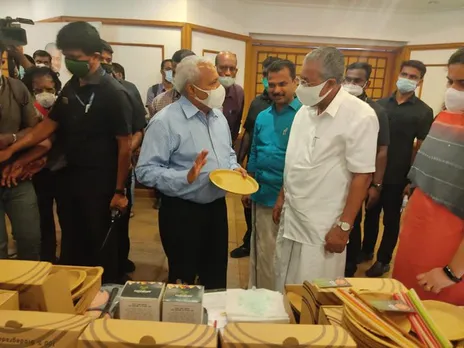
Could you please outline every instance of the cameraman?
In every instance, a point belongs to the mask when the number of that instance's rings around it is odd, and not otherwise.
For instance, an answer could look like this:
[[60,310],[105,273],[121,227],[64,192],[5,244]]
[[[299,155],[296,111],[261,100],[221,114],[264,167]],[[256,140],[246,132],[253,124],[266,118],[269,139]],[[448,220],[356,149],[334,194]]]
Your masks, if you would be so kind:
[[[36,195],[31,181],[24,181],[13,187],[0,186],[0,213],[3,219],[0,223],[0,259],[8,258],[8,240],[4,216],[8,214],[12,227],[12,233],[17,243],[17,253],[18,259],[29,260],[39,260],[40,246],[40,220]],[[21,81],[8,77],[0,76],[0,102],[1,108],[0,131],[0,150],[4,150],[22,138],[38,123],[39,119],[34,108],[32,99],[25,85]],[[15,157],[0,166],[3,176],[8,175]],[[5,46],[0,46],[0,57],[5,50]],[[6,62],[2,58],[1,67]]]

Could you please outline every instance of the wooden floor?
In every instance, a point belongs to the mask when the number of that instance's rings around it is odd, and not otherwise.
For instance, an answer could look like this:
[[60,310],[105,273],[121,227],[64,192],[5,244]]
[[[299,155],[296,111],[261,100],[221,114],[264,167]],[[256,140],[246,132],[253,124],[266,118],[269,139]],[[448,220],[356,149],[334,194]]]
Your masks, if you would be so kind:
[[[152,208],[152,199],[148,197],[136,197],[134,212],[135,216],[131,220],[130,232],[131,234],[131,250],[130,257],[135,263],[137,267],[136,271],[132,275],[134,280],[152,280],[167,281],[167,265],[166,258],[160,240],[158,228],[158,211]],[[233,195],[227,195],[229,231],[229,251],[242,244],[242,239],[246,229],[246,224],[244,219],[242,203],[239,196]],[[248,258],[236,259],[229,258],[228,273],[228,288],[235,288],[240,287],[246,288],[248,281]],[[369,268],[372,262],[360,265],[357,276],[364,277],[364,272]],[[383,226],[381,226],[381,233],[383,233]],[[391,275],[386,273],[385,278]]]
[[[167,281],[167,261],[161,244],[158,226],[158,211],[153,208],[153,199],[144,195],[136,196],[134,210],[135,215],[130,222],[130,231],[131,247],[130,258],[136,265],[136,271],[131,275],[134,280],[155,281]],[[234,195],[227,195],[229,231],[229,251],[241,245],[243,236],[246,230],[246,226],[240,196]],[[228,271],[228,288],[246,288],[248,283],[248,258],[236,259],[229,258]],[[372,262],[360,265],[357,276],[364,277],[364,272],[369,268]],[[14,246],[10,235],[10,249]],[[380,233],[380,237],[383,232],[383,226],[381,224]],[[60,230],[56,239],[60,240]],[[391,275],[386,273],[385,278]]]

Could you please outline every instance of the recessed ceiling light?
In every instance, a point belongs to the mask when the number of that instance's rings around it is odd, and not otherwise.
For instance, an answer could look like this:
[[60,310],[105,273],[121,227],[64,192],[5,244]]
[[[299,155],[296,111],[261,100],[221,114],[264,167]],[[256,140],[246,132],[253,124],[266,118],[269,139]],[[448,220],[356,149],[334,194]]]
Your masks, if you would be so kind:
[[437,0],[429,0],[428,3],[428,5],[435,5],[439,4],[439,1]]

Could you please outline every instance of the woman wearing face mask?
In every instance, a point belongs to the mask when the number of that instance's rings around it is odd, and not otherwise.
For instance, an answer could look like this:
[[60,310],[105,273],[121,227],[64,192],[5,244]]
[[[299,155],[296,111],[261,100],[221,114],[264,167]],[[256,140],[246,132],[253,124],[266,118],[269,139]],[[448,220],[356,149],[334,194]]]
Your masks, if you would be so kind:
[[[54,218],[53,206],[56,194],[54,169],[59,168],[57,162],[52,160],[48,161],[46,155],[51,147],[51,140],[46,140],[28,151],[20,155],[11,167],[11,171],[8,176],[4,175],[3,179],[9,185],[13,185],[19,180],[25,180],[32,179],[36,192],[40,215],[41,232],[42,236],[41,241],[41,261],[56,262],[56,236]],[[42,119],[48,117],[48,113],[55,101],[57,92],[61,89],[61,83],[56,73],[47,67],[33,67],[26,70],[23,82],[34,97],[34,105],[37,111],[38,116]],[[50,153],[48,157],[51,159],[54,153]]]
[[408,177],[416,188],[409,202],[402,229],[393,275],[408,288],[415,288],[422,300],[432,299],[464,306],[464,283],[462,279],[464,272],[464,75],[464,47],[451,56],[448,63],[448,88],[445,94],[445,109],[437,117],[415,160]]

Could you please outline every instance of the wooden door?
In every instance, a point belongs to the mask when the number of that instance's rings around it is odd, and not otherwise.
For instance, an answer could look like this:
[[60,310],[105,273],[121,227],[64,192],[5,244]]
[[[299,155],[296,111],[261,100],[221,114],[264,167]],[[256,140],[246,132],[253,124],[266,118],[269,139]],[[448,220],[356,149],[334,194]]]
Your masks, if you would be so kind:
[[[370,87],[366,91],[367,95],[374,99],[379,99],[388,96],[391,92],[391,82],[394,72],[396,53],[382,51],[359,49],[341,49],[345,57],[345,67],[355,62],[366,62],[372,65],[372,71],[370,79],[371,83]],[[283,59],[287,59],[295,63],[296,67],[297,76],[300,74],[305,56],[313,49],[306,48],[299,48],[264,46],[253,46],[253,78],[254,82],[252,86],[254,96],[261,94],[264,89],[262,82],[262,63],[268,56],[272,56]]]

